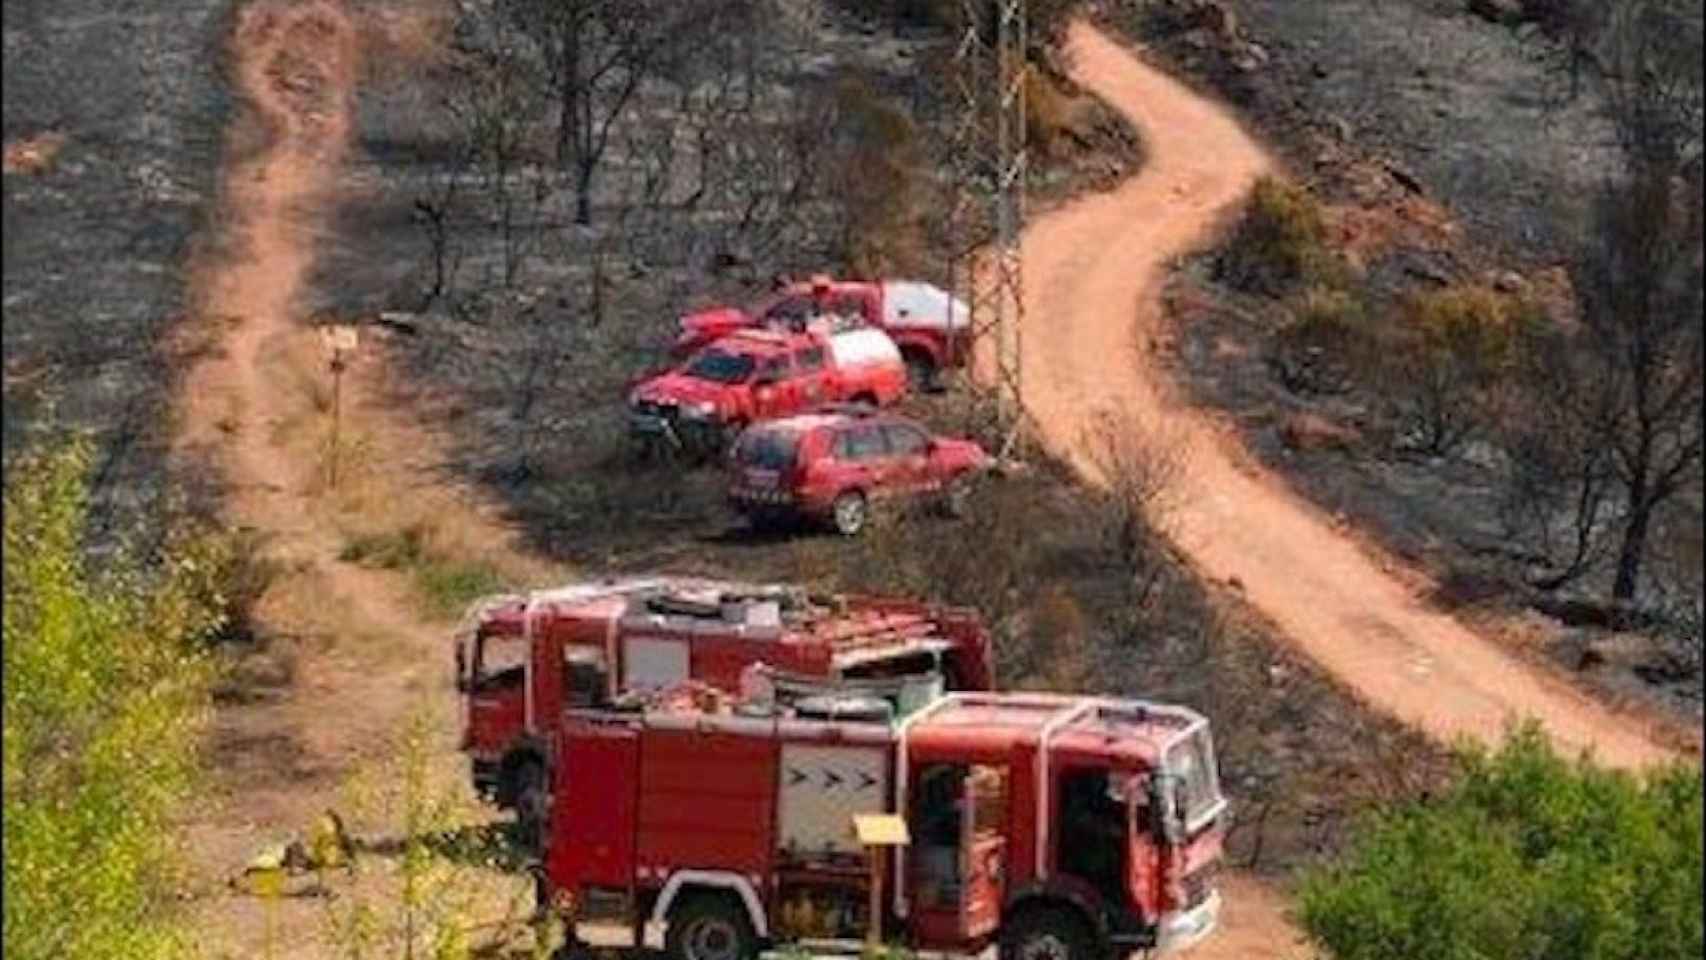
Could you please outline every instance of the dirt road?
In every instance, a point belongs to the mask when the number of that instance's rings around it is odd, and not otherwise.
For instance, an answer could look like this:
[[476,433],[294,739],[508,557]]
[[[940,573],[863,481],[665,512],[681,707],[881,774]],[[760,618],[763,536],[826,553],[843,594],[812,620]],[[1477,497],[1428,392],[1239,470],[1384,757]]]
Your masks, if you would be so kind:
[[502,550],[513,538],[463,492],[420,480],[440,461],[437,444],[410,420],[384,408],[381,358],[360,349],[348,360],[342,405],[346,440],[359,437],[362,457],[346,452],[338,490],[325,486],[326,364],[315,330],[303,321],[308,278],[333,209],[350,135],[352,104],[362,53],[362,31],[344,6],[331,0],[258,0],[241,9],[229,42],[237,91],[244,104],[228,132],[218,240],[192,265],[192,296],[211,348],[188,375],[180,397],[180,449],[218,466],[231,522],[261,531],[282,573],[255,613],[288,664],[283,692],[247,692],[250,703],[218,711],[213,740],[218,782],[192,813],[189,845],[199,876],[198,923],[209,956],[259,956],[272,928],[291,932],[269,951],[279,957],[331,955],[313,933],[323,928],[326,908],[314,899],[282,901],[270,925],[257,899],[225,893],[218,884],[261,846],[296,835],[325,807],[349,813],[346,779],[385,756],[409,714],[425,705],[440,725],[434,783],[465,777],[452,737],[456,716],[445,625],[423,621],[406,576],[339,562],[349,526],[370,512],[395,523],[403,507]]
[[1172,259],[1209,241],[1211,229],[1241,201],[1255,178],[1272,167],[1268,156],[1225,112],[1084,23],[1078,23],[1069,36],[1073,78],[1129,117],[1145,136],[1150,158],[1141,176],[1110,193],[1089,197],[1037,222],[1023,238],[1028,300],[1024,352],[1027,400],[1049,447],[1095,478],[1084,435],[1094,412],[1121,400],[1137,411],[1159,412],[1188,450],[1173,523],[1176,541],[1206,576],[1223,582],[1237,577],[1251,603],[1278,624],[1286,637],[1370,703],[1444,740],[1463,735],[1495,739],[1510,716],[1535,715],[1563,745],[1592,748],[1603,761],[1622,766],[1642,765],[1668,757],[1636,720],[1610,711],[1555,679],[1524,665],[1423,601],[1277,479],[1239,458],[1234,439],[1178,400],[1139,343],[1162,324],[1159,290]]

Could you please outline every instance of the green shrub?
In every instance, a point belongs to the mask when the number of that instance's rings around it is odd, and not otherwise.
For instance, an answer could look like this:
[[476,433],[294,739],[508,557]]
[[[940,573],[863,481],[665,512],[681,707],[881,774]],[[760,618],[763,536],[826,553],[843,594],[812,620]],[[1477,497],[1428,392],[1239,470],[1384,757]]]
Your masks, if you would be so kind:
[[372,568],[395,570],[410,568],[421,562],[425,554],[427,531],[419,525],[412,525],[397,531],[358,535],[347,542],[339,554],[340,560]]
[[1303,285],[1344,286],[1348,279],[1345,265],[1327,246],[1328,231],[1321,204],[1308,189],[1267,175],[1256,181],[1246,210],[1229,246],[1223,252],[1216,266],[1220,279],[1247,291],[1279,297]]
[[1271,360],[1275,374],[1287,389],[1299,394],[1334,394],[1348,391],[1371,359],[1373,338],[1367,327],[1365,309],[1362,302],[1347,292],[1315,285],[1289,303],[1291,318],[1276,334]]
[[1484,958],[1546,958],[1550,960],[1676,960],[1702,956],[1702,779],[1699,767],[1665,769],[1639,778],[1558,756],[1536,725],[1515,730],[1496,754],[1470,749],[1460,753],[1461,778],[1445,797],[1390,809],[1365,824],[1346,858],[1308,874],[1301,888],[1299,915],[1309,937],[1338,960],[1478,960]]
[[432,557],[415,567],[415,579],[417,587],[426,600],[433,613],[441,617],[453,617],[458,615],[479,597],[502,591],[506,581],[495,568],[484,562],[462,562]]
[[145,567],[125,550],[93,567],[85,558],[88,446],[75,442],[26,457],[11,470],[5,487],[4,618],[4,955],[19,960],[104,960],[115,956],[139,960],[184,956],[189,946],[172,895],[175,813],[197,782],[196,750],[212,677],[205,641],[223,628],[224,593],[206,559],[219,553],[204,540],[183,533],[169,538],[158,563]]
[[1381,355],[1383,398],[1407,445],[1434,456],[1447,455],[1468,440],[1491,416],[1493,395],[1511,369],[1523,332],[1538,323],[1540,312],[1528,303],[1481,286],[1464,285],[1413,295],[1402,307],[1399,335]]

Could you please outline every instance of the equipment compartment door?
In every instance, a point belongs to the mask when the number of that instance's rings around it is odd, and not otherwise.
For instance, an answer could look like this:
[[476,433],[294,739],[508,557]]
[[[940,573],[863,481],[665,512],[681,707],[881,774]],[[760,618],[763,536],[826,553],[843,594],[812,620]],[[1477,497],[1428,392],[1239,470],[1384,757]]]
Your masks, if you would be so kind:
[[639,769],[639,738],[633,730],[590,727],[576,730],[564,738],[555,792],[553,838],[548,855],[554,876],[573,879],[579,886],[630,888],[633,879]]

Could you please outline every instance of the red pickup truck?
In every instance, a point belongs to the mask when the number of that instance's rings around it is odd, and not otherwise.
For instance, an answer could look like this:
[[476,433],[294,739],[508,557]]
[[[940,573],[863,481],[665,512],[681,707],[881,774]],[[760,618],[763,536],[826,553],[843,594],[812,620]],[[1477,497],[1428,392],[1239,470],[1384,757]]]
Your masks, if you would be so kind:
[[905,392],[907,374],[895,343],[880,330],[864,326],[834,332],[826,325],[816,325],[800,333],[746,328],[710,343],[674,369],[640,382],[629,394],[629,430],[644,442],[664,441],[675,448],[709,456],[720,452],[750,423],[787,416],[828,403],[848,401],[876,406],[890,405]]
[[969,345],[968,310],[965,304],[941,288],[919,281],[893,280],[871,281],[836,281],[822,276],[788,284],[750,309],[724,306],[697,311],[680,317],[680,332],[671,350],[680,358],[735,330],[754,327],[787,330],[800,328],[817,315],[849,316],[889,334],[900,351],[915,389],[934,385],[939,369],[963,366]]

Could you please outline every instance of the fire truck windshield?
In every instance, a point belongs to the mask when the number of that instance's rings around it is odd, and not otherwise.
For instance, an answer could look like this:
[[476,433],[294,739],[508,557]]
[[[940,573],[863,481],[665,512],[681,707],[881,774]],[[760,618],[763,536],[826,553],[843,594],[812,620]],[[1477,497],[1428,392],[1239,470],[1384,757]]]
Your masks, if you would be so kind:
[[1220,791],[1216,763],[1209,731],[1205,724],[1168,748],[1163,761],[1164,771],[1175,779],[1177,812],[1187,833],[1192,835],[1218,817],[1225,804]]
[[523,678],[527,653],[527,644],[520,636],[492,636],[482,635],[476,638],[474,660],[471,673],[472,686],[476,689],[496,689],[519,685]]

